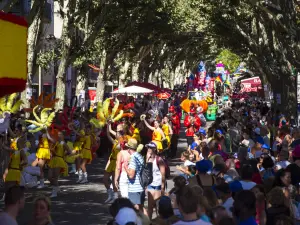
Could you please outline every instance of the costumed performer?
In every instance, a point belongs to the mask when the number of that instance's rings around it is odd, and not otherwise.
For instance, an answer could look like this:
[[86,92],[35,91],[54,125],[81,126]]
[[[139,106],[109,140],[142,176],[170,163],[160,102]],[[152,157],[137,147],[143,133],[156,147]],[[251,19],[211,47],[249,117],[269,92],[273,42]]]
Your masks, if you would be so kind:
[[53,187],[52,192],[50,198],[57,197],[58,191],[59,191],[59,187],[58,180],[60,175],[67,176],[68,176],[68,166],[64,159],[65,155],[67,154],[71,154],[71,151],[68,146],[65,142],[64,137],[64,135],[60,130],[57,134],[57,140],[56,140],[49,136],[48,139],[55,145],[51,148],[52,152],[52,157],[48,165],[50,169],[49,168],[48,177],[50,183]]
[[186,135],[188,146],[190,146],[193,142],[194,133],[199,131],[201,124],[201,122],[199,118],[195,113],[195,111],[192,107],[189,114],[187,114],[184,120],[184,125],[185,125],[187,129],[186,130]]
[[93,145],[92,140],[93,142],[92,136],[91,138],[92,127],[89,123],[85,128],[84,133],[79,133],[74,130],[74,131],[79,137],[81,141],[83,140],[82,150],[81,151],[82,157],[80,165],[81,170],[78,172],[79,178],[77,182],[77,183],[81,184],[88,183],[88,178],[87,180],[88,174],[86,169],[86,165],[91,163],[92,159],[92,149],[91,149]]
[[171,157],[175,157],[177,152],[178,139],[179,135],[180,127],[181,127],[180,120],[178,114],[177,114],[174,106],[172,106],[169,108],[169,112],[171,116],[172,129],[173,133],[173,134],[171,138],[171,143],[170,147],[171,151]]
[[81,167],[80,167],[82,159],[82,149],[84,142],[85,138],[84,123],[80,124],[79,120],[78,123],[73,122],[73,123],[69,125],[70,129],[72,129],[76,137],[75,140],[73,147],[73,151],[77,152],[76,153],[74,157],[75,157],[76,173],[74,173],[79,175],[78,179],[75,183],[79,183],[81,179],[82,175]]
[[133,120],[130,128],[129,131],[132,136],[130,137],[136,139],[138,143],[141,143],[140,131],[137,125],[137,120]]
[[[112,182],[113,187],[113,189],[110,188],[111,183],[111,179],[110,179],[112,176],[112,181],[113,181],[114,181],[115,175],[116,164],[117,156],[127,140],[127,138],[124,131],[124,124],[118,124],[117,126],[117,130],[115,133],[111,128],[111,121],[108,121],[107,128],[107,136],[110,142],[113,144],[112,151],[109,157],[108,161],[106,165],[104,174],[103,179],[104,184],[107,190],[108,197],[105,203],[108,203],[112,201],[117,198],[118,198],[118,190],[115,184],[115,183],[116,182]],[[111,135],[111,134],[115,136],[115,140]]]
[[151,130],[153,131],[152,136],[152,142],[154,142],[156,144],[157,148],[158,151],[161,152],[165,149],[163,149],[162,141],[166,138],[164,133],[160,127],[160,125],[158,121],[156,119],[154,122],[154,127],[153,127],[146,121],[145,116],[146,115],[142,115],[141,117],[141,121],[144,121],[145,125]]
[[48,130],[46,129],[47,130],[42,130],[39,139],[38,147],[36,155],[37,158],[36,159],[32,164],[32,166],[37,166],[37,164],[40,168],[40,183],[38,187],[37,188],[39,189],[44,188],[44,167],[46,163],[48,163],[51,157],[50,152],[48,137]]
[[[14,150],[18,150],[17,145],[17,143],[18,139],[24,136],[24,134],[23,130],[22,125],[18,125],[17,127],[16,125],[15,132],[12,131],[9,125],[8,130],[8,132],[10,137],[12,137],[10,145],[10,148]],[[3,179],[4,181],[8,172],[8,168],[6,168],[3,174]]]
[[169,122],[169,118],[166,116],[165,116],[162,121],[162,129],[164,133],[168,144],[168,149],[167,147],[168,151],[170,149],[171,141],[171,137],[173,133],[173,131]]
[[[27,163],[27,158],[25,153],[23,149],[26,147],[26,139],[23,137],[17,140],[17,145],[15,149],[13,149],[5,145],[5,144],[2,138],[1,142],[2,148],[3,149],[10,152],[11,153],[8,167],[8,171],[4,181],[5,181],[5,190],[7,190],[11,187],[16,185],[20,185],[22,173],[21,173],[23,168]],[[4,201],[5,196],[4,194],[3,199]]]

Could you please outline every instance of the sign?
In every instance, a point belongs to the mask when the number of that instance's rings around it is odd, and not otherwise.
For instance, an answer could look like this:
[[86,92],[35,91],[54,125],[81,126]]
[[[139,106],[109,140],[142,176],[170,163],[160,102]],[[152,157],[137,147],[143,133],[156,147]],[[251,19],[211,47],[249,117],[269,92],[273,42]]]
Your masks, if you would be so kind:
[[259,77],[254,77],[252,78],[241,80],[241,92],[257,92],[262,89],[261,81]]
[[94,102],[96,95],[96,90],[88,90],[89,97],[92,102]]

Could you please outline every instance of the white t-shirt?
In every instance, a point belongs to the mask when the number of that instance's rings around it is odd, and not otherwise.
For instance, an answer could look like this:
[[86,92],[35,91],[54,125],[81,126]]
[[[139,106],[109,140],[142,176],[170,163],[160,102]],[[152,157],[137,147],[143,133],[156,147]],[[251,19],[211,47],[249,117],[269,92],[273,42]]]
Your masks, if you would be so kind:
[[223,204],[223,206],[226,210],[229,216],[232,217],[232,212],[231,210],[233,206],[234,201],[232,197],[228,198]]
[[193,166],[196,164],[188,160],[187,159],[184,163],[184,166],[187,167],[193,165]]
[[182,220],[175,223],[172,225],[211,225],[211,223],[206,222],[200,219],[192,221],[184,221]]
[[241,185],[242,183],[243,190],[251,190],[255,185],[256,187],[256,183],[251,181],[240,181]]
[[281,169],[285,169],[289,164],[290,166],[290,162],[285,160],[286,161],[281,161],[277,162],[275,166],[277,169],[277,170]]
[[18,225],[17,221],[13,218],[7,213],[5,212],[1,212],[0,215],[0,225]]

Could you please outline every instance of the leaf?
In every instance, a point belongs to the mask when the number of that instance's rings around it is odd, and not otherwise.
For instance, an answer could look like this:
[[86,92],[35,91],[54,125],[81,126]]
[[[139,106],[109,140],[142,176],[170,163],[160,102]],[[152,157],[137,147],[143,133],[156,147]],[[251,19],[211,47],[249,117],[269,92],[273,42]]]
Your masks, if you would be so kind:
[[49,118],[48,112],[52,110],[51,108],[44,108],[41,112],[41,118],[40,118],[42,123],[44,123],[45,124],[48,120],[48,116]]
[[22,100],[18,100],[13,106],[11,110],[11,113],[15,113],[14,114],[18,112],[20,110],[20,106],[24,103],[23,102]]
[[109,113],[108,109],[109,111],[110,101],[112,99],[108,98],[104,101],[103,108],[103,112],[104,116],[106,119],[109,118]]
[[38,123],[42,123],[41,119],[37,116],[36,111],[36,110],[39,106],[38,105],[33,108],[33,112],[32,112],[34,117]]
[[120,110],[119,114],[114,118],[113,117],[113,122],[119,121],[122,117],[123,113],[123,110]]
[[6,111],[6,96],[5,96],[1,98],[0,99],[0,108],[2,112]]
[[54,113],[56,112],[51,112],[53,113],[50,113],[46,122],[46,124],[49,128],[53,122],[54,119],[56,114]]
[[12,94],[8,97],[6,105],[6,109],[7,111],[11,111],[12,106],[16,97],[17,97],[17,93],[14,93]]
[[111,117],[112,119],[115,115],[115,114],[119,107],[119,101],[116,97],[115,101],[114,106],[111,113]]

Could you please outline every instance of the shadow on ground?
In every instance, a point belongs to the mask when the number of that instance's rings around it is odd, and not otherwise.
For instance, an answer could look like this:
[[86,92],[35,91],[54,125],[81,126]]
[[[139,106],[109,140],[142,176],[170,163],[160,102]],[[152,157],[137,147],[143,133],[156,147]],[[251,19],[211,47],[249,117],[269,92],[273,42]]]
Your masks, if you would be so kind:
[[[104,203],[107,197],[105,188],[102,182],[102,178],[107,159],[105,156],[106,159],[99,158],[94,160],[92,164],[88,168],[89,175],[88,178],[90,182],[87,184],[80,185],[76,184],[77,176],[73,175],[60,179],[60,185],[61,191],[58,197],[52,200],[51,216],[55,225],[105,225],[111,218],[108,211],[110,206]],[[33,210],[33,202],[36,197],[40,195],[45,195],[50,196],[51,192],[51,188],[50,187],[40,190],[34,188],[26,191],[26,204],[25,208],[18,218],[19,225],[26,225],[31,218]],[[168,181],[168,190],[174,187],[172,179],[179,173],[176,170],[175,166],[182,163],[180,159],[181,152],[187,149],[187,146],[184,131],[184,127],[182,126],[179,139],[177,157],[174,159],[170,160],[171,177]],[[0,207],[3,208],[3,203],[0,203]]]

